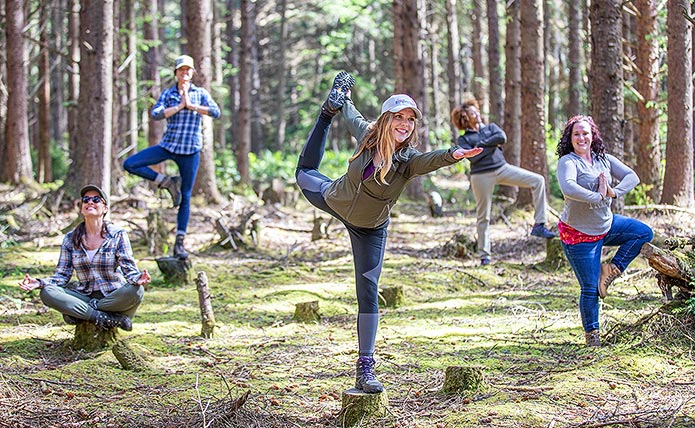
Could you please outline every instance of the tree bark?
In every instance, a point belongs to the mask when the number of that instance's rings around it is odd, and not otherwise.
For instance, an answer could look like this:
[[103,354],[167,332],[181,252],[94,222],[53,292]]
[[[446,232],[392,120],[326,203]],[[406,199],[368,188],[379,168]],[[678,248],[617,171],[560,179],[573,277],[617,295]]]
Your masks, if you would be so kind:
[[[522,110],[521,139],[522,148],[521,167],[538,173],[547,179],[547,167],[545,133],[545,114],[543,90],[544,86],[544,58],[542,50],[543,46],[541,6],[541,0],[522,0],[520,10],[521,40],[521,103]],[[530,189],[521,189],[517,201],[518,205],[523,206],[530,205],[532,201]]]
[[[456,0],[445,0],[446,11],[447,33],[447,71],[449,111],[451,111],[458,106],[461,101],[462,92],[461,83],[460,46],[458,26]],[[459,132],[450,120],[451,133],[455,142]]]
[[52,181],[51,154],[51,87],[48,34],[49,28],[49,3],[43,3],[40,7],[40,18],[39,18],[41,30],[39,38],[40,40],[38,68],[40,85],[38,89],[38,138],[37,169],[36,177],[38,182],[43,183]]
[[214,336],[215,320],[214,313],[212,307],[212,298],[206,273],[201,271],[197,273],[196,281],[196,285],[198,296],[199,306],[201,314],[201,336],[205,338],[211,338]]
[[[194,82],[198,86],[205,88],[208,92],[212,93],[210,83],[212,72],[211,54],[212,50],[211,40],[212,18],[211,2],[207,0],[187,0],[187,6],[185,16],[186,27],[188,32],[188,41],[187,48],[195,62],[196,70]],[[214,155],[214,142],[213,119],[207,115],[202,115],[202,124],[203,146],[201,152],[200,165],[196,179],[194,190],[195,194],[204,196],[209,203],[218,203],[222,201],[222,197],[217,187],[215,174]]]
[[487,89],[485,83],[487,81],[483,41],[485,38],[485,33],[483,25],[484,20],[482,2],[486,0],[472,0],[471,32],[473,70],[472,89],[481,109],[481,114],[487,118],[489,111],[489,107],[488,103],[489,99]]
[[667,100],[668,124],[663,192],[661,202],[684,207],[693,207],[693,141],[692,131],[693,127],[692,106],[693,102],[692,67],[692,35],[691,24],[683,17],[683,12],[690,10],[689,2],[685,0],[668,0],[667,5],[668,10],[667,21],[667,59],[668,65],[667,90],[669,95]]
[[503,115],[504,101],[503,88],[501,72],[500,42],[499,27],[499,18],[497,10],[498,0],[487,0],[488,43],[488,53],[489,99],[489,111],[488,118],[489,122],[497,123],[500,127],[504,128],[504,119]]
[[637,79],[636,86],[640,97],[637,101],[637,113],[638,117],[636,159],[635,170],[641,181],[647,186],[652,186],[648,193],[654,201],[659,201],[661,193],[661,183],[659,170],[661,162],[661,156],[659,132],[659,114],[657,106],[659,91],[659,55],[657,35],[658,27],[656,6],[657,0],[636,0],[635,5],[639,12],[636,19],[637,39],[636,59],[637,69]]
[[[145,19],[143,26],[143,35],[148,48],[143,54],[143,76],[146,83],[142,90],[148,95],[147,108],[147,132],[148,146],[154,146],[160,143],[164,130],[164,121],[154,120],[151,115],[151,110],[161,94],[161,81],[158,69],[161,59],[159,43],[159,24],[157,0],[143,0],[143,12]],[[164,172],[160,164],[152,167],[158,172]]]
[[255,29],[254,18],[255,20],[255,3],[248,0],[241,0],[240,4],[241,12],[241,35],[239,75],[239,109],[237,115],[237,144],[236,153],[237,167],[240,177],[240,181],[246,185],[250,185],[251,181],[248,156],[251,150],[251,101],[252,79],[252,45],[255,38],[253,33]]
[[[504,149],[505,160],[512,165],[520,166],[521,148],[521,81],[520,42],[521,38],[520,21],[520,0],[515,0],[508,3],[507,12],[507,23],[505,45],[505,62],[506,66],[505,75],[505,94],[504,129],[507,136],[507,142]],[[516,198],[516,191],[512,196]]]
[[569,46],[568,59],[568,75],[569,95],[566,108],[568,117],[571,117],[585,113],[581,96],[583,87],[582,80],[582,72],[583,66],[581,45],[582,43],[581,29],[580,28],[582,12],[581,8],[582,4],[576,0],[567,0],[568,10],[568,42]]
[[27,118],[28,110],[27,72],[26,67],[27,57],[23,33],[25,25],[24,4],[23,0],[7,0],[5,4],[6,18],[6,26],[5,30],[7,50],[6,62],[7,68],[7,84],[8,98],[12,103],[12,108],[8,108],[5,133],[5,140],[4,167],[0,169],[0,181],[5,181],[15,184],[33,180],[29,141],[29,131]]

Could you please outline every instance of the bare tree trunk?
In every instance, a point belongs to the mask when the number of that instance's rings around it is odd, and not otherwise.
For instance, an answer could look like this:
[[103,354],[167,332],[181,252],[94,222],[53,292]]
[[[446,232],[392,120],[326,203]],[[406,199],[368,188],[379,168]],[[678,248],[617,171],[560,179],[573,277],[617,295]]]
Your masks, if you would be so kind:
[[284,144],[287,121],[285,113],[285,96],[287,81],[286,76],[287,72],[286,55],[286,39],[288,35],[286,17],[286,0],[279,0],[278,9],[278,13],[280,16],[280,28],[278,45],[278,62],[277,66],[278,70],[277,107],[277,126],[275,140],[276,150],[282,148]]
[[65,145],[65,136],[67,129],[67,124],[66,103],[65,66],[67,62],[65,58],[67,34],[65,32],[66,4],[66,0],[55,0],[54,7],[51,8],[49,45],[52,46],[49,53],[51,68],[51,120],[52,124],[51,135],[51,139],[57,143],[59,149],[63,152],[67,152]]
[[581,72],[583,65],[581,49],[582,40],[580,32],[581,19],[575,18],[581,16],[581,3],[576,0],[567,0],[568,8],[568,17],[572,18],[568,19],[569,31],[568,35],[569,51],[568,62],[569,78],[569,94],[567,106],[567,113],[570,117],[581,114],[585,111],[581,99],[582,85]]
[[487,79],[484,55],[484,47],[482,42],[485,38],[485,33],[483,27],[483,22],[484,18],[482,4],[483,0],[473,0],[473,9],[471,18],[472,22],[472,33],[471,35],[472,47],[473,69],[472,90],[475,97],[478,101],[483,116],[487,117],[489,110],[487,89],[484,83]]
[[73,159],[74,180],[65,183],[67,193],[76,194],[80,187],[87,183],[99,185],[108,195],[110,191],[112,134],[111,130],[113,102],[113,43],[114,35],[113,20],[114,4],[112,0],[83,0],[80,15],[80,83],[78,109],[78,123],[87,125],[77,127],[76,149],[77,157]]
[[36,179],[41,183],[52,182],[51,154],[51,108],[50,101],[51,97],[49,51],[48,37],[49,3],[43,3],[40,7],[40,16],[39,18],[41,31],[39,38],[40,42],[39,55],[39,66],[38,111],[38,141],[37,170]]
[[[217,2],[212,2],[213,12],[213,22],[212,27],[213,31],[212,42],[213,87],[214,92],[212,94],[218,105],[220,110],[224,115],[224,109],[225,99],[219,96],[218,89],[222,87],[224,83],[223,79],[224,69],[224,65],[222,57],[222,49],[221,24],[220,8]],[[224,152],[226,145],[226,136],[224,131],[225,121],[223,120],[214,121],[214,134],[217,141],[215,149],[216,152]]]
[[[236,36],[235,21],[235,17],[238,12],[238,7],[236,7],[236,1],[232,0],[226,0],[226,8],[227,14],[225,18],[226,23],[225,36],[226,43],[229,48],[227,52],[226,59],[227,64],[236,68],[239,68],[238,53],[238,46],[234,41]],[[232,118],[236,118],[238,110],[239,82],[238,75],[230,73],[226,79],[226,85],[229,89],[229,95],[226,103]],[[236,122],[232,119],[224,122],[235,125],[229,127],[228,140],[231,148],[235,151],[238,140],[236,136],[237,131]]]
[[[1,131],[6,130],[7,112],[7,85],[6,87],[7,78],[6,55],[0,55],[0,76],[4,76],[0,80],[0,159],[7,159],[6,154],[6,133]],[[0,24],[6,28],[5,2],[0,0]],[[0,52],[6,52],[7,47],[6,42],[6,31],[0,31]],[[3,179],[3,174],[0,174],[0,179]]]
[[499,26],[499,18],[497,10],[497,0],[487,0],[488,43],[488,64],[489,86],[489,110],[488,121],[499,124],[503,129],[504,123],[504,119],[503,115],[504,105],[503,86],[501,72],[500,43]]
[[[161,63],[160,47],[158,46],[159,38],[159,31],[158,4],[157,0],[143,0],[143,15],[149,18],[143,22],[143,33],[145,41],[149,47],[143,54],[143,72],[144,80],[147,82],[143,89],[148,96],[147,105],[147,132],[148,146],[157,146],[163,137],[165,121],[158,120],[154,120],[151,114],[151,110],[161,94],[161,81],[157,66]],[[152,166],[152,168],[161,173],[164,171],[162,164]],[[134,154],[129,152],[127,156]]]
[[[635,20],[630,12],[623,9],[622,16],[622,23],[623,55],[625,59],[623,62],[623,76],[624,80],[630,87],[634,88],[636,80],[636,71],[634,66],[635,50],[635,39],[636,29],[634,28]],[[636,108],[634,97],[626,97],[624,101],[624,134],[623,157],[622,161],[631,167],[634,167],[636,161],[635,150],[635,123],[637,119]]]
[[[507,142],[504,149],[504,156],[508,163],[516,166],[520,165],[521,149],[521,78],[520,45],[521,36],[520,29],[519,0],[515,0],[508,3],[507,8],[505,54],[506,61],[505,80],[504,129],[507,136]],[[497,193],[516,199],[518,189],[510,186],[501,186]]]
[[667,103],[668,115],[668,124],[663,192],[661,202],[686,207],[693,207],[693,142],[692,129],[693,125],[692,106],[693,102],[692,69],[692,30],[690,25],[683,15],[683,11],[690,11],[689,2],[685,0],[668,0],[667,5],[668,12],[667,19],[667,60],[668,64],[667,89],[669,95]]
[[5,167],[1,168],[0,180],[18,184],[23,181],[32,181],[32,163],[30,155],[29,132],[27,117],[28,110],[27,73],[26,67],[27,57],[23,33],[25,25],[24,5],[22,0],[6,0],[5,4],[6,18],[6,34],[7,54],[6,58],[8,99],[12,101],[12,108],[8,108],[5,135]]
[[68,95],[68,126],[70,158],[75,159],[79,155],[76,150],[77,144],[77,115],[78,111],[77,104],[79,96],[80,76],[80,45],[79,41],[80,33],[80,2],[77,0],[68,0],[68,52],[69,56]]
[[637,115],[638,119],[636,161],[635,170],[643,184],[652,186],[648,193],[654,201],[659,201],[661,193],[661,183],[659,170],[661,162],[661,156],[659,132],[659,113],[656,105],[659,92],[659,53],[657,35],[658,28],[657,21],[656,0],[636,0],[635,6],[639,13],[636,18],[637,40],[636,60],[637,66],[637,90],[641,97],[637,101]]
[[[447,67],[448,89],[449,112],[458,106],[461,101],[462,92],[461,85],[460,44],[459,40],[458,23],[456,11],[456,0],[446,0],[445,4],[446,8],[447,32]],[[458,134],[458,129],[450,122],[451,131],[454,142]]]
[[255,27],[252,23],[254,16],[255,3],[248,0],[241,0],[241,37],[240,56],[239,79],[239,110],[237,116],[237,142],[236,159],[241,182],[247,185],[251,184],[248,155],[251,149],[251,101],[252,79],[252,45],[254,38],[252,33]]
[[110,160],[112,173],[110,177],[110,194],[122,194],[119,181],[123,176],[119,162],[119,154],[124,151],[127,126],[127,75],[126,70],[120,68],[125,58],[127,47],[127,33],[119,31],[122,23],[127,26],[128,0],[114,0],[113,17],[113,27],[115,32],[113,36],[112,73],[113,77],[112,92],[111,152]]
[[[212,12],[209,0],[187,0],[187,7],[185,15],[186,27],[189,35],[187,47],[196,63],[195,84],[211,92],[210,79],[212,75],[211,55],[212,49],[211,43],[212,19]],[[211,203],[219,203],[223,199],[216,185],[214,158],[214,142],[213,119],[207,115],[202,115],[202,130],[203,146],[201,153],[200,165],[196,179],[194,190],[195,194],[202,195]]]
[[[394,31],[394,64],[396,77],[395,88],[396,93],[407,93],[415,100],[423,114],[423,119],[419,129],[419,135],[420,145],[423,150],[427,150],[429,146],[428,135],[428,106],[425,88],[427,88],[425,66],[423,58],[423,51],[421,30],[423,26],[422,21],[425,17],[424,2],[420,3],[416,0],[393,0]],[[414,199],[423,199],[424,193],[421,179],[417,178],[410,182],[406,189],[408,196]]]
[[[539,173],[547,179],[547,166],[545,136],[545,117],[543,92],[544,82],[542,19],[541,11],[542,5],[541,0],[522,0],[520,8],[521,43],[521,106],[523,119],[521,123],[521,142],[522,146],[521,167]],[[518,205],[523,206],[530,205],[532,201],[530,189],[521,189],[517,201]]]
[[591,114],[599,128],[608,152],[619,158],[623,158],[624,143],[623,138],[624,108],[623,85],[622,53],[622,29],[621,0],[604,0],[597,2],[592,2],[590,8],[591,34],[591,70],[590,74],[591,86]]

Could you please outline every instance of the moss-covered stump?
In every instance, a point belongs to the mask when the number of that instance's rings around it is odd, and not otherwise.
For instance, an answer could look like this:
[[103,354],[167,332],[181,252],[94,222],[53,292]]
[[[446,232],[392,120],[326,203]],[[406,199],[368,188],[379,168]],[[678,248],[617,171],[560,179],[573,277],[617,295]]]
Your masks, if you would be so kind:
[[192,266],[189,259],[182,259],[175,257],[162,257],[156,259],[157,264],[163,276],[165,281],[171,284],[182,285],[188,285],[190,282],[190,277],[189,273]]
[[339,427],[352,427],[363,421],[373,418],[377,418],[386,416],[388,412],[388,398],[386,392],[371,394],[353,388],[342,392],[342,407],[337,420]]
[[556,269],[567,265],[567,263],[562,246],[560,239],[546,239],[546,257],[544,261],[544,265],[550,268]]
[[386,287],[382,289],[379,293],[379,305],[385,307],[392,308],[396,308],[403,305],[405,302],[404,292],[402,286],[395,286],[391,287]]
[[469,258],[475,256],[477,243],[469,235],[462,233],[457,233],[445,244],[443,250],[445,255],[460,258]]
[[82,350],[89,352],[106,349],[112,346],[118,339],[118,331],[116,328],[107,330],[102,330],[93,323],[89,322],[83,322],[76,325],[74,337],[72,341],[72,348]]
[[465,392],[478,390],[485,383],[484,370],[484,366],[450,366],[446,368],[444,384],[440,391],[441,392],[447,394],[463,393]]
[[295,304],[294,320],[300,322],[313,322],[318,321],[322,318],[319,313],[319,301],[313,301],[309,302],[304,302]]
[[121,365],[124,370],[137,371],[143,371],[149,369],[149,364],[143,355],[129,346],[127,342],[123,340],[119,340],[112,346],[112,352]]

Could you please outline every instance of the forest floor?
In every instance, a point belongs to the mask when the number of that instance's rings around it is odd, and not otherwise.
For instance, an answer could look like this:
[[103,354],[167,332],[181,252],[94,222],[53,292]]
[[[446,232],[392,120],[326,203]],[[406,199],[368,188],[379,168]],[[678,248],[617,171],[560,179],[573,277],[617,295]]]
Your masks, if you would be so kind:
[[[310,241],[314,211],[301,199],[285,206],[255,206],[262,228],[258,248],[222,249],[213,223],[221,216],[235,223],[249,202],[239,197],[224,206],[193,209],[188,245],[193,252],[191,274],[206,272],[211,286],[216,324],[213,338],[202,339],[196,284],[176,285],[165,283],[145,242],[146,213],[114,198],[112,221],[129,229],[140,268],[147,268],[154,276],[130,331],[120,335],[147,357],[150,369],[138,372],[123,370],[111,351],[87,353],[70,348],[74,328],[64,324],[59,314],[42,306],[37,293],[23,294],[16,285],[26,272],[39,277],[53,273],[64,228],[74,220],[75,211],[54,215],[34,208],[41,197],[31,197],[36,203],[20,205],[13,211],[19,230],[1,229],[6,239],[0,254],[0,427],[340,427],[341,393],[354,385],[356,300],[349,241],[341,225],[334,222],[328,229],[329,239]],[[640,257],[611,288],[601,307],[602,347],[586,348],[578,312],[579,286],[568,266],[545,266],[545,241],[530,236],[531,212],[495,207],[492,230],[493,264],[480,268],[477,258],[455,258],[446,247],[456,233],[475,236],[475,215],[461,177],[436,182],[439,188],[462,198],[445,206],[445,217],[432,218],[424,202],[403,201],[397,205],[390,228],[381,286],[404,286],[406,301],[401,307],[382,309],[376,349],[376,373],[388,393],[389,415],[361,423],[363,427],[695,427],[695,320],[661,309],[664,303],[653,272]],[[654,227],[657,246],[667,237],[692,235],[693,215],[677,210],[627,212]],[[485,381],[478,390],[452,395],[440,393],[446,367],[473,365],[483,367]],[[296,303],[319,300],[321,321],[301,324],[292,320]],[[173,228],[175,214],[169,202],[145,191],[137,198],[158,209]],[[19,191],[2,188],[3,199],[21,198]]]

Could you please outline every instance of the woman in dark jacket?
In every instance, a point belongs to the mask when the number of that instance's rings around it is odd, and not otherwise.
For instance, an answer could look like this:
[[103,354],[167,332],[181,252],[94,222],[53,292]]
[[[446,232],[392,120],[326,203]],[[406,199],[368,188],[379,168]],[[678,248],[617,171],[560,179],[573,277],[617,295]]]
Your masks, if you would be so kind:
[[456,107],[451,113],[451,119],[456,128],[463,131],[456,141],[459,146],[468,149],[479,147],[483,149],[482,153],[470,159],[471,167],[471,187],[476,200],[477,224],[477,247],[482,266],[490,263],[491,249],[489,234],[489,227],[493,193],[496,185],[506,185],[532,189],[533,198],[535,223],[531,231],[531,235],[548,239],[557,236],[545,227],[546,215],[546,207],[545,180],[541,175],[507,163],[504,157],[502,147],[506,142],[506,135],[503,130],[493,123],[486,125],[482,122],[478,104],[475,99],[467,99],[460,107]]
[[[348,97],[355,80],[349,73],[341,72],[336,77],[332,88],[299,158],[296,175],[298,185],[310,203],[333,216],[344,224],[350,236],[354,261],[358,307],[357,327],[359,347],[356,376],[356,388],[369,393],[381,392],[384,388],[374,375],[374,347],[378,322],[378,285],[384,254],[390,211],[408,182],[415,177],[455,163],[461,159],[479,154],[482,149],[470,149],[454,148],[421,153],[413,148],[417,140],[417,123],[422,116],[414,100],[406,94],[391,95],[383,104],[379,118],[374,123],[366,121]],[[350,159],[347,172],[335,181],[318,172],[325,148],[326,140],[332,119],[341,110],[351,132],[360,144]]]

